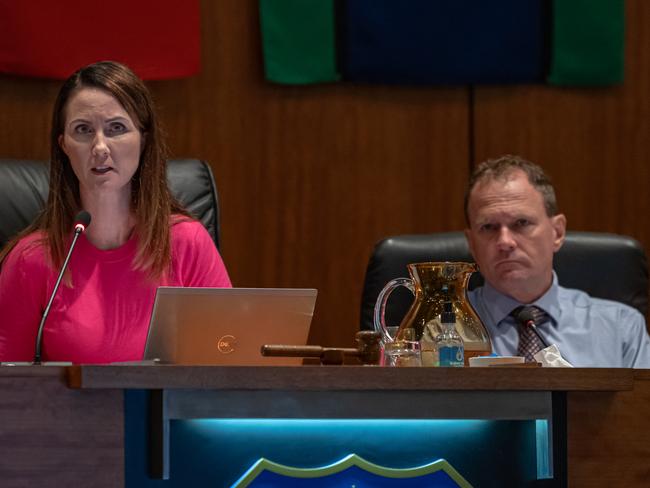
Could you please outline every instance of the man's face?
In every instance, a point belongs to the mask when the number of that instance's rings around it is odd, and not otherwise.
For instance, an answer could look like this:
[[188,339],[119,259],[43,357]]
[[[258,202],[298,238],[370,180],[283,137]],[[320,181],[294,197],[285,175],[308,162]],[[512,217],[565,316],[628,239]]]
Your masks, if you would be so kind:
[[525,173],[520,170],[515,170],[504,178],[479,182],[472,190],[468,204],[469,227],[465,232],[471,252],[478,265],[483,276],[495,289],[523,303],[531,303],[545,293],[552,283],[552,265],[553,255],[564,243],[566,219],[562,213],[552,217],[547,216],[541,193],[530,184]]

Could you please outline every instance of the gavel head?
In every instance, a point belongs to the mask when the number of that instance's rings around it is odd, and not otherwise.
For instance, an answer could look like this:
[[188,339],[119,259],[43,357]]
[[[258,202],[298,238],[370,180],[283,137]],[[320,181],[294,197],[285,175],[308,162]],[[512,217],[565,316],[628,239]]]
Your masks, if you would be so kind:
[[358,357],[363,364],[379,364],[380,359],[381,339],[381,334],[376,331],[358,331],[356,335],[357,348],[359,353]]

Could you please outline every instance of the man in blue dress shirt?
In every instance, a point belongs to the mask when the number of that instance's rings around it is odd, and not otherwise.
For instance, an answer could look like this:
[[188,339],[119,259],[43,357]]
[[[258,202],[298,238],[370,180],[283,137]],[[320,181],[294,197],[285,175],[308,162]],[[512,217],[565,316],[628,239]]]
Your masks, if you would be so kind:
[[547,343],[557,345],[563,358],[576,367],[621,367],[650,368],[650,342],[644,318],[637,310],[621,303],[591,297],[582,291],[560,287],[553,269],[553,256],[561,247],[565,239],[566,217],[558,212],[554,189],[541,167],[515,156],[505,156],[480,164],[471,176],[465,201],[465,209],[468,226],[465,232],[471,252],[485,280],[485,285],[469,292],[469,298],[491,335],[494,352],[500,355],[517,355],[519,341],[518,325],[510,314],[521,305],[534,305],[546,313],[546,319],[538,324],[538,330]]

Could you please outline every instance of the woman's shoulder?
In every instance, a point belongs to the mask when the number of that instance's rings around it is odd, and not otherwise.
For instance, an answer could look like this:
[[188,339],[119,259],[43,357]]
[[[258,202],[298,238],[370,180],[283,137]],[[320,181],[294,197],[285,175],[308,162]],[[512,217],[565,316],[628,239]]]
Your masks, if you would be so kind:
[[201,222],[190,217],[179,215],[173,215],[171,221],[171,237],[174,244],[189,242],[199,244],[207,239],[209,241],[213,240]]
[[39,266],[47,266],[48,259],[47,242],[47,235],[42,231],[36,231],[21,238],[14,246],[8,254],[2,267],[9,266],[13,263],[20,263],[22,267],[26,265]]
[[172,225],[171,235],[173,276],[184,286],[213,287],[232,287],[231,283],[226,269],[212,237],[200,221],[186,217],[176,220]]

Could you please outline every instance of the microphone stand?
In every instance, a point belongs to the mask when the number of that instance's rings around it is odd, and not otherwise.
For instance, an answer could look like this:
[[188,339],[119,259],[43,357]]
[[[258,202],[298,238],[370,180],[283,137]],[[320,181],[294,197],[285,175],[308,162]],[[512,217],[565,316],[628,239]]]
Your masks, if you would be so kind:
[[[42,337],[45,323],[54,299],[66,270],[77,241],[80,234],[85,231],[86,227],[90,224],[91,218],[90,214],[83,210],[75,216],[75,223],[73,239],[61,269],[47,305],[43,313],[37,332],[35,348],[35,352],[32,365],[42,365],[41,359]],[[73,363],[69,362],[57,362],[49,364],[64,365],[69,365]]]
[[64,262],[59,274],[52,293],[41,319],[37,332],[35,348],[35,352],[32,364],[37,365],[42,365],[41,359],[42,338],[45,322],[49,314],[50,309],[58,289],[68,265],[70,259],[78,238],[81,233],[86,229],[82,224],[77,224],[74,230],[74,234],[72,242]]
[[535,320],[530,320],[525,323],[525,326],[530,327],[533,331],[544,347],[544,348],[548,348],[549,346],[548,342],[546,341],[539,331],[534,321]]
[[514,318],[524,327],[530,328],[545,348],[549,347],[548,343],[541,334],[538,329],[535,322],[535,317],[533,313],[528,309],[524,309],[519,312]]

